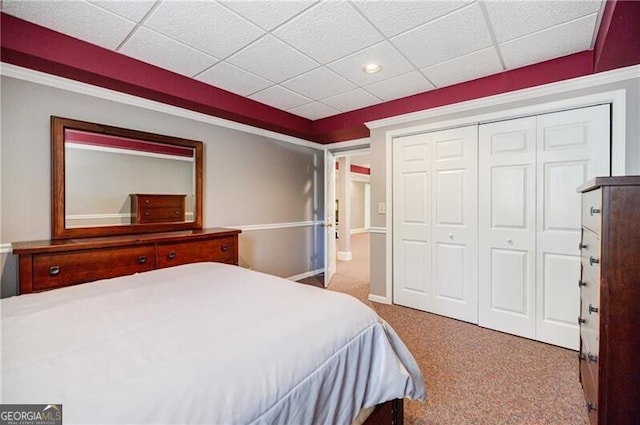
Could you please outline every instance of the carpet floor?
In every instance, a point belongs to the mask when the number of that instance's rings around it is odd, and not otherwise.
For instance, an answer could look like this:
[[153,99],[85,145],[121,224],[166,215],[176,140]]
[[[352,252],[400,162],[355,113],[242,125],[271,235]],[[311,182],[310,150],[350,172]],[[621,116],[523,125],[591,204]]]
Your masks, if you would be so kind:
[[[337,270],[329,285],[329,289],[350,294],[370,306],[395,329],[414,356],[425,378],[428,402],[405,401],[405,424],[430,425],[588,425],[585,402],[578,379],[577,352],[506,334],[456,320],[399,306],[368,302],[369,284],[369,234],[352,235],[351,244],[353,259],[349,261],[338,261]],[[305,283],[320,284],[321,278],[306,279]]]

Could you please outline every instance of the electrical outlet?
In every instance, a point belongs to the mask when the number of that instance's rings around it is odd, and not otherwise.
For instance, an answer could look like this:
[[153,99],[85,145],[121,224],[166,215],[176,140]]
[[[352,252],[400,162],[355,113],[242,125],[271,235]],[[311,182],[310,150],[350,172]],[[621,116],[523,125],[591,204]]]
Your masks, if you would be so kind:
[[386,207],[384,202],[379,202],[378,205],[378,214],[386,214]]

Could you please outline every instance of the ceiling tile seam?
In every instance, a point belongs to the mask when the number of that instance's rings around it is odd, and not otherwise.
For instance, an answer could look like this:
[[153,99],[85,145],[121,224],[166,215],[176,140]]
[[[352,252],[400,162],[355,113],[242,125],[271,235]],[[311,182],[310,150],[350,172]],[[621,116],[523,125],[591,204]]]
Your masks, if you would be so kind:
[[298,12],[279,24],[273,28],[269,30],[261,26],[256,22],[253,21],[239,12],[231,8],[227,5],[228,1],[216,1],[216,3],[225,8],[229,11],[241,18],[249,22],[258,27],[262,30],[272,35],[277,38],[272,32],[276,30],[285,25],[302,14],[315,7],[319,5],[320,1],[316,0],[308,6]]
[[605,8],[607,1],[605,0],[601,2],[600,8],[598,11],[598,17],[597,15],[594,31],[592,36],[592,40],[590,44],[590,48],[592,51],[595,47],[599,30],[601,25],[604,13]]
[[[507,41],[500,42],[499,45],[503,45],[509,43],[529,37],[538,35],[558,28],[575,22],[598,14],[598,12],[594,12],[557,24],[552,26],[546,27],[540,30],[536,31],[511,39]],[[598,27],[593,30],[597,33]]]
[[[161,1],[156,1],[154,4],[140,20],[134,27],[130,32],[116,48],[115,51],[120,52],[120,49],[123,48],[126,43],[133,37],[140,27],[144,26],[144,22],[155,12],[161,3]],[[103,8],[95,4],[89,3],[103,10],[108,11],[108,10]]]
[[486,5],[484,1],[477,2],[478,3],[482,13],[485,20],[485,23],[488,29],[493,46],[496,51],[498,57],[503,71],[508,69],[507,68],[500,48],[500,44],[498,43],[496,34],[487,9],[486,10]]
[[[379,42],[359,51],[361,51],[385,42],[389,44],[393,50],[413,67],[413,71],[401,75],[405,75],[416,70],[434,87],[437,87],[403,52],[392,42],[392,38],[398,37],[398,36],[421,26],[425,24],[423,23],[409,30],[402,32],[391,37],[387,37],[366,15],[354,4],[350,1],[353,7],[363,18],[367,22],[383,37],[383,41]],[[377,98],[379,97],[365,89],[366,85],[361,85],[354,81],[348,80]],[[394,76],[382,79],[367,85],[371,85],[380,82],[386,81],[399,76]],[[340,58],[328,64],[329,65],[345,58]],[[432,22],[441,17],[428,21]],[[350,56],[358,52],[356,52],[344,57]],[[456,11],[461,9],[466,6],[456,9]],[[384,102],[384,98],[379,100]],[[448,13],[442,16],[448,15]]]

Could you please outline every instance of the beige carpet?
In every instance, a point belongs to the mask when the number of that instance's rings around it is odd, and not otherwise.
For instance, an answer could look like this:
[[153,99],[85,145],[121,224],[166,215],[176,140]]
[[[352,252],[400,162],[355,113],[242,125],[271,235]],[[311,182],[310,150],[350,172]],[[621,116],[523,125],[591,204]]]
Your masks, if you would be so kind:
[[338,261],[337,271],[328,288],[353,295],[369,305],[394,328],[414,355],[425,378],[428,395],[427,403],[409,401],[405,402],[405,424],[454,425],[488,424],[492,425],[509,424],[587,425],[588,421],[577,370],[577,354],[569,350],[486,329],[470,324],[432,314],[398,306],[372,303],[367,300],[369,279],[369,234],[352,235],[352,248],[353,260],[346,262]]

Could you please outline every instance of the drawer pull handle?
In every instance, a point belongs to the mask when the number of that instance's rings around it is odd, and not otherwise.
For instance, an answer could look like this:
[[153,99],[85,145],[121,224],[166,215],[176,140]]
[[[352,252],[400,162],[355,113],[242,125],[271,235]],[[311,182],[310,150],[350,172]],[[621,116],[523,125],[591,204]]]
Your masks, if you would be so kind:
[[586,319],[581,318],[583,317],[578,317],[578,324],[584,324],[586,323]]
[[51,266],[49,269],[49,275],[51,276],[55,276],[59,274],[60,272],[60,267],[58,266]]
[[595,257],[590,257],[589,261],[590,265],[598,264],[599,263],[599,259],[593,258]]
[[587,244],[583,244],[582,242],[579,242],[579,250],[585,249],[589,246]]
[[596,313],[598,313],[599,309],[598,308],[593,306],[594,305],[589,304],[588,310],[589,312],[589,314]]
[[147,210],[144,214],[145,216],[149,216],[150,214],[149,210],[148,212]]
[[587,407],[589,412],[593,412],[596,411],[596,405],[592,402],[587,402]]
[[176,216],[180,215],[180,211],[178,210],[176,210],[175,213]]
[[147,260],[147,257],[145,256],[138,256],[138,261],[140,264],[144,264]]
[[587,282],[585,281],[578,280],[578,285],[579,287],[583,287],[587,286]]
[[587,360],[590,362],[588,363],[593,363],[597,362],[597,356],[590,353],[588,353],[587,358]]
[[224,244],[223,246],[222,244],[221,251],[223,252],[227,252],[229,250],[229,246],[228,244]]
[[176,257],[176,252],[174,251],[169,251],[167,256],[169,260],[170,259],[175,259]]
[[150,202],[151,201],[147,199],[143,201],[145,202],[144,203],[148,205]]
[[590,209],[590,215],[592,216],[596,214],[600,214],[601,212],[602,211],[598,208],[592,207]]

